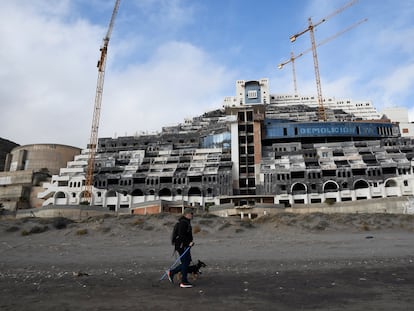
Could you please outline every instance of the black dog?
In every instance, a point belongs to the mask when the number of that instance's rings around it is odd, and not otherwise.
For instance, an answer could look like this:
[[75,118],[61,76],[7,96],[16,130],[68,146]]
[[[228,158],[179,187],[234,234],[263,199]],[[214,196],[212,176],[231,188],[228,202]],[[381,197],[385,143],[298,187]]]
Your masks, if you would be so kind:
[[188,268],[188,273],[194,274],[197,275],[202,274],[201,270],[200,269],[207,266],[205,263],[199,260],[198,260],[197,264],[191,265]]
[[[195,264],[189,266],[188,269],[188,274],[190,274],[191,275],[193,280],[195,280],[202,274],[201,269],[202,268],[207,266],[205,263],[199,260],[197,260],[199,261]],[[178,278],[181,279],[181,273],[177,273],[179,274]]]

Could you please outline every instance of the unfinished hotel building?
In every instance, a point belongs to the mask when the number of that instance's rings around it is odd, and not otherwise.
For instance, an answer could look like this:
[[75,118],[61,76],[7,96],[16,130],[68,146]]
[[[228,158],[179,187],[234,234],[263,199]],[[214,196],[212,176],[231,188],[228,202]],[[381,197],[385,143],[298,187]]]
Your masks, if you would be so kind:
[[[328,118],[327,122],[318,122],[316,99],[285,95],[271,95],[267,78],[256,81],[236,81],[236,96],[225,98],[223,108],[208,112],[176,126],[163,128],[159,134],[111,138],[100,138],[96,155],[92,204],[115,210],[131,210],[158,200],[200,207],[224,204],[243,205],[266,204],[270,206],[279,207],[302,204],[361,200],[390,197],[409,196],[414,195],[414,138],[401,136],[398,124],[380,116],[370,102],[356,102],[345,100],[323,99]],[[43,186],[45,190],[38,195],[45,200],[43,205],[77,205],[83,201],[84,185],[88,154],[85,150]]]

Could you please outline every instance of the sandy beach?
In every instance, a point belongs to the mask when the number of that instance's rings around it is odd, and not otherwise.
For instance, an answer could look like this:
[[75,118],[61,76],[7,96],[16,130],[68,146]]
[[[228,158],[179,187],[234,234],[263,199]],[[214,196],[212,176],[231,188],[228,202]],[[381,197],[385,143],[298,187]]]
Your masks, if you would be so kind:
[[209,215],[196,215],[192,222],[195,240],[192,252],[193,261],[201,260],[207,264],[191,289],[182,289],[176,284],[172,285],[166,279],[160,280],[165,271],[175,260],[169,240],[177,216],[163,214],[151,216],[102,216],[75,222],[62,218],[47,219],[33,218],[0,220],[0,310],[244,310],[410,310],[414,303],[414,216],[385,214],[334,214],[330,215],[318,214],[305,215],[281,214],[254,219],[222,218]]

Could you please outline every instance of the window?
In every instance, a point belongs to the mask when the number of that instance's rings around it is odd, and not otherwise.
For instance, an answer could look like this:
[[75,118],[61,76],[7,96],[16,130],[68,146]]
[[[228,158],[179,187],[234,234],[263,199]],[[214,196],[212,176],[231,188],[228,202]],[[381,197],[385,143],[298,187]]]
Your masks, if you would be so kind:
[[248,91],[247,97],[250,99],[256,99],[257,97],[257,91],[255,90],[252,90]]

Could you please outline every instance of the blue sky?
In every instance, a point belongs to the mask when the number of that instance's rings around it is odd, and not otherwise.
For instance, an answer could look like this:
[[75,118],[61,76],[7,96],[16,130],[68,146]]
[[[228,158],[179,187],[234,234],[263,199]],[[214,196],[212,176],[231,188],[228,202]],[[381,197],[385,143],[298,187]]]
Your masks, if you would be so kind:
[[[99,132],[99,137],[113,137],[161,130],[162,126],[173,125],[200,114],[207,110],[221,107],[223,98],[235,95],[235,80],[254,80],[269,77],[271,93],[293,93],[291,65],[287,65],[281,70],[277,69],[278,64],[288,59],[292,50],[296,55],[310,47],[309,33],[303,34],[293,45],[289,40],[290,36],[308,27],[308,16],[315,23],[348,3],[344,0],[297,0],[293,1],[267,0],[248,1],[237,0],[121,0],[109,48]],[[3,25],[0,29],[0,102],[2,114],[0,137],[22,144],[43,143],[61,143],[85,148],[89,139],[97,76],[96,64],[100,55],[99,49],[106,32],[115,0],[15,0],[0,2],[0,17]],[[316,27],[315,37],[317,44],[365,18],[369,20],[317,48],[323,96],[371,101],[380,112],[384,107],[401,106],[409,109],[410,120],[414,120],[413,98],[414,86],[414,1],[402,0],[361,0]],[[295,61],[299,94],[316,95],[316,90],[312,53],[307,53]]]

